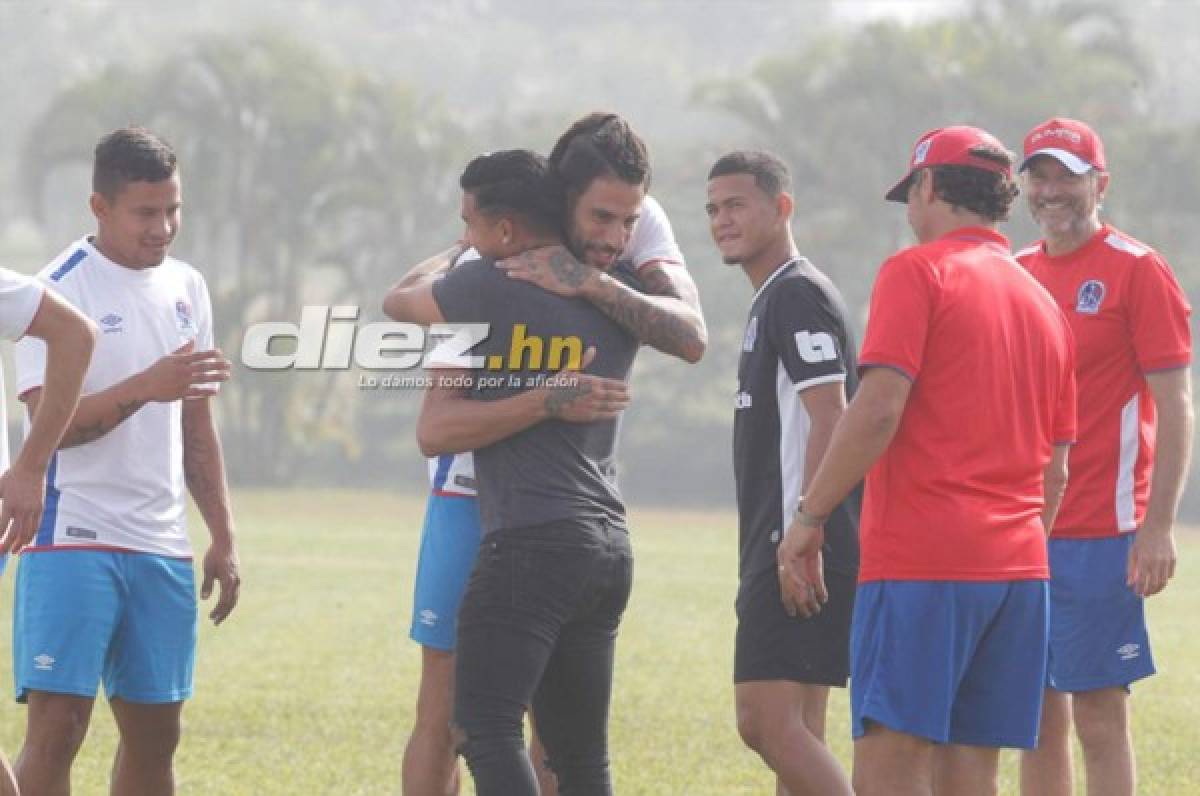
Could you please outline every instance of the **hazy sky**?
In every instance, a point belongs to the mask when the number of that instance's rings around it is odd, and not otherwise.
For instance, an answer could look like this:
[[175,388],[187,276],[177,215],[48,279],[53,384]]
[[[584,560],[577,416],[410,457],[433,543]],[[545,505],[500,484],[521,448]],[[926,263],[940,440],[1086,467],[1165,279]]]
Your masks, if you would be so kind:
[[846,21],[859,22],[882,17],[889,17],[907,21],[954,12],[965,5],[965,0],[835,0],[834,5],[835,16]]

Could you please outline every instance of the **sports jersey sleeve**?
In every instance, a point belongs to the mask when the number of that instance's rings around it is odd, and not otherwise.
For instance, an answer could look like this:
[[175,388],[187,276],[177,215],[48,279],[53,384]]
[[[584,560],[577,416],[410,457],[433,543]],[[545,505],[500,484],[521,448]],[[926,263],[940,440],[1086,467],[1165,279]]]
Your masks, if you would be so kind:
[[203,351],[215,348],[215,334],[213,326],[213,317],[211,300],[205,279],[197,273],[195,280],[193,302],[195,307],[197,332],[195,350]]
[[676,242],[669,219],[660,204],[652,197],[646,196],[643,201],[639,218],[627,248],[627,257],[633,264],[636,270],[651,262],[666,261],[682,265],[684,261],[683,255]]
[[40,304],[45,289],[34,279],[0,267],[0,338],[12,340],[17,340],[24,336]]
[[885,261],[873,287],[866,333],[859,361],[860,370],[870,367],[889,367],[897,370],[912,380],[916,379],[921,369],[928,330],[934,304],[936,285],[928,264],[923,261],[901,253]]
[[788,279],[780,282],[772,291],[765,318],[768,337],[795,388],[800,391],[825,383],[842,382],[846,379],[846,353],[842,349],[843,331],[819,290],[808,283],[798,279]]
[[1187,366],[1191,359],[1190,306],[1170,267],[1159,255],[1151,253],[1135,265],[1130,283],[1128,324],[1133,345],[1139,365],[1144,372],[1172,369]]
[[[16,389],[18,397],[33,389],[43,387],[47,355],[46,345],[42,340],[27,336],[20,339],[14,346],[14,359],[16,379]],[[62,298],[75,306],[77,299],[73,294],[70,285],[65,283],[55,283],[55,287]]]
[[490,267],[490,261],[478,260],[458,265],[433,282],[432,287],[433,295],[445,320],[450,323],[478,322],[483,320],[480,298],[485,293],[483,266]]

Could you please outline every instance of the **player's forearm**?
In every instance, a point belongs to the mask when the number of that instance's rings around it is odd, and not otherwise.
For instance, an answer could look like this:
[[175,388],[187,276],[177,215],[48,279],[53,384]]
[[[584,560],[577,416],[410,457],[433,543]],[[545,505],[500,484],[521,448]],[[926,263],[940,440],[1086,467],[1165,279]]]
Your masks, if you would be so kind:
[[1154,532],[1169,532],[1173,526],[1189,468],[1194,422],[1190,391],[1156,401],[1157,416],[1156,444],[1150,494],[1142,528]]
[[94,346],[94,327],[81,316],[70,316],[64,320],[62,325],[46,336],[46,366],[44,383],[41,389],[39,408],[31,423],[29,432],[14,465],[44,470],[68,429],[79,405],[82,384]]
[[581,295],[642,343],[691,363],[699,362],[707,346],[707,333],[703,316],[697,304],[693,304],[678,296],[654,295],[634,290],[604,273],[599,273],[581,288]]
[[813,418],[809,431],[806,447],[802,489],[801,494],[807,495],[808,490],[814,479],[819,466],[830,446],[837,423],[842,413],[827,417]]
[[508,398],[492,401],[478,401],[467,398],[464,393],[447,389],[427,396],[417,423],[417,443],[425,456],[472,451],[492,444],[525,430],[548,417],[547,396],[542,390],[534,389]]
[[465,249],[460,242],[455,244],[422,261],[411,268],[396,284],[393,288],[406,288],[437,277],[446,272]]
[[383,303],[383,309],[386,315],[394,320],[405,322],[411,320],[407,298],[410,291],[427,284],[445,273],[463,251],[462,244],[456,244],[419,263],[409,270],[388,292]]
[[207,398],[185,400],[182,420],[184,472],[186,485],[214,541],[233,541],[233,521],[221,445]]
[[[116,428],[149,401],[142,387],[141,373],[127,379],[99,392],[82,396],[58,447],[64,449],[86,444],[102,437]],[[44,391],[40,386],[34,395],[30,396],[28,402],[32,423],[36,423],[41,409],[41,398]]]

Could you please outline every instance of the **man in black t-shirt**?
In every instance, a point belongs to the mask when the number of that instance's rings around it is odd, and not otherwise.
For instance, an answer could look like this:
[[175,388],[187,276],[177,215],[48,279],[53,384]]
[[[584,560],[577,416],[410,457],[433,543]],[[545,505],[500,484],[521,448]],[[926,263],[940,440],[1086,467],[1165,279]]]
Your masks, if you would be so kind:
[[719,159],[709,173],[707,209],[712,235],[725,263],[740,265],[755,289],[739,360],[734,435],[734,463],[739,514],[739,589],[736,604],[738,620],[734,673],[738,727],[743,739],[775,771],[780,787],[790,794],[851,794],[848,778],[823,742],[828,686],[845,687],[848,675],[849,632],[858,562],[857,533],[859,493],[852,494],[826,522],[826,544],[815,566],[822,567],[829,597],[822,611],[805,620],[786,608],[785,595],[792,586],[775,554],[784,531],[802,506],[800,497],[826,450],[834,427],[857,383],[853,336],[847,327],[844,301],[830,280],[797,252],[789,224],[793,206],[787,168],[776,156],[760,152],[734,152]]
[[[490,337],[470,352],[485,368],[470,371],[475,386],[465,391],[453,379],[437,379],[427,392],[418,423],[418,440],[425,455],[474,450],[484,538],[458,616],[454,719],[479,796],[536,796],[536,786],[520,735],[524,708],[529,702],[562,793],[612,793],[606,736],[615,640],[632,582],[632,558],[616,476],[617,416],[629,401],[624,382],[641,341],[667,350],[687,338],[696,339],[696,326],[656,301],[625,301],[632,288],[628,269],[606,257],[602,272],[591,255],[624,250],[640,211],[649,170],[644,145],[620,117],[602,115],[596,128],[570,132],[554,174],[566,191],[566,232],[572,249],[542,249],[549,263],[519,261],[527,271],[499,270],[490,259],[463,263],[410,296],[426,322],[489,323]],[[545,223],[530,225],[536,207],[516,214],[481,201],[482,191],[465,191],[463,210],[469,244],[482,235],[498,235],[502,244],[518,250],[553,243]],[[580,286],[599,281],[605,294],[594,298]],[[683,359],[699,355],[702,345],[677,348]],[[540,380],[557,374],[567,383],[543,388]],[[554,273],[554,288],[534,277]]]

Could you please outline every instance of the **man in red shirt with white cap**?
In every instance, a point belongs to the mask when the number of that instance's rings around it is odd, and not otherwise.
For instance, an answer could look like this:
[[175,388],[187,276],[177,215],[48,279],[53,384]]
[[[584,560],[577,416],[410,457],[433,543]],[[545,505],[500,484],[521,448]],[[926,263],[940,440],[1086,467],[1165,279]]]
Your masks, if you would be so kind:
[[885,260],[876,279],[861,357],[862,378],[778,552],[786,605],[804,616],[818,610],[825,597],[820,556],[824,519],[859,479],[867,477],[860,528],[861,564],[852,628],[851,696],[856,794],[995,794],[998,748],[1035,746],[1047,655],[1048,609],[1045,529],[1052,521],[1065,479],[1066,450],[1075,435],[1073,353],[1067,321],[1045,290],[1011,257],[1006,239],[995,230],[1016,196],[1011,154],[989,133],[970,127],[948,127],[928,132],[917,141],[907,174],[886,196],[907,203],[909,222],[920,243]]
[[1166,262],[1156,251],[1099,220],[1099,208],[1109,183],[1102,141],[1090,127],[1077,120],[1054,118],[1034,128],[1025,139],[1023,165],[1029,207],[1045,238],[1017,254],[1018,259],[1051,293],[1068,318],[1077,346],[1078,440],[1069,457],[1070,481],[1049,543],[1051,615],[1048,679],[1038,750],[1022,757],[1022,791],[1026,794],[1073,794],[1070,737],[1072,715],[1084,753],[1089,794],[1133,794],[1136,786],[1128,707],[1129,684],[1155,673],[1144,616],[1144,598],[1162,591],[1174,571],[1176,557],[1172,529],[1187,470],[1192,435],[1190,306]]

